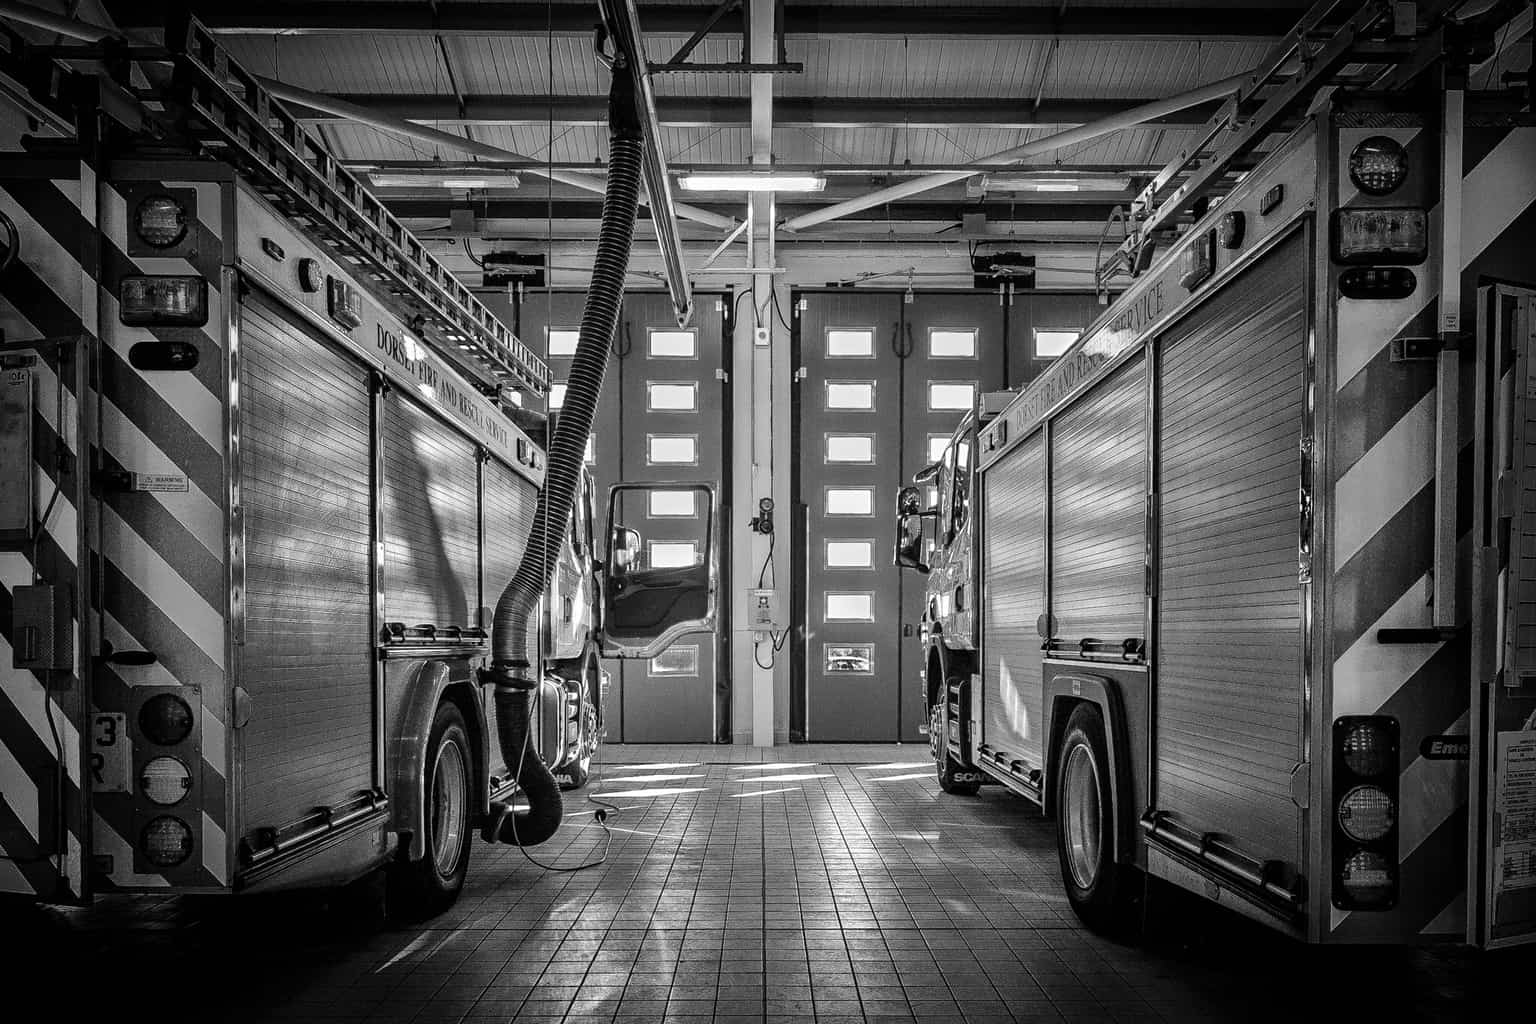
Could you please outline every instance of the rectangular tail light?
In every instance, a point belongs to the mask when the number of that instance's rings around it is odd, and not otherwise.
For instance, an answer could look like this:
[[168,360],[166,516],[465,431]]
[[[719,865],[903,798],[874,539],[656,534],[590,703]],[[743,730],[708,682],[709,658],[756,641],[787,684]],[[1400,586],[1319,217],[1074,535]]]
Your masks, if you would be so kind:
[[119,296],[121,323],[130,326],[173,326],[194,327],[206,325],[208,318],[208,286],[204,279],[194,276],[166,275],[129,275],[121,278]]

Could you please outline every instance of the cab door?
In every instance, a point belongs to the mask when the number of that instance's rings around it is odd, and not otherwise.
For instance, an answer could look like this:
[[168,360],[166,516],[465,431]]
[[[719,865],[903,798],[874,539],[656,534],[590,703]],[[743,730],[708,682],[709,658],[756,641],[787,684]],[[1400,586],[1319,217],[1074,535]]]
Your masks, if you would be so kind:
[[1470,742],[1473,826],[1469,831],[1469,942],[1494,948],[1536,941],[1536,415],[1536,291],[1501,285],[1485,287],[1479,292],[1475,520],[1477,553],[1473,637],[1475,663]]
[[[716,543],[718,513],[715,487],[706,484],[638,483],[616,485],[611,489],[606,520],[608,543],[602,590],[603,611],[599,642],[606,657],[641,659],[656,658],[683,636],[694,633],[711,633],[716,629],[718,572]],[[697,536],[648,542],[630,523],[644,522],[652,492],[688,493],[702,514],[695,517]]]

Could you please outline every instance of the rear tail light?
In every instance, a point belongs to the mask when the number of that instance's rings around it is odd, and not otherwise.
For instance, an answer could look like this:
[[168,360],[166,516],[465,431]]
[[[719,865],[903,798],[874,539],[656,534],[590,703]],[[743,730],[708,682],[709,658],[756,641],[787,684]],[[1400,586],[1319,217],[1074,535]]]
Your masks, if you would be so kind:
[[150,698],[141,706],[138,717],[139,728],[146,738],[156,744],[168,746],[179,743],[189,735],[193,726],[193,719],[190,707],[181,697],[168,693],[162,693]]
[[1373,136],[1362,141],[1351,152],[1348,163],[1348,171],[1351,182],[1363,193],[1373,196],[1384,196],[1396,190],[1405,180],[1408,169],[1408,158],[1402,145],[1394,139],[1384,136]]
[[1412,270],[1405,267],[1350,267],[1341,273],[1338,281],[1340,293],[1347,298],[1360,299],[1399,299],[1409,297],[1416,288],[1416,277]]
[[1421,264],[1428,256],[1427,214],[1423,208],[1349,208],[1334,211],[1331,219],[1332,255],[1335,262],[1348,265],[1393,264]]
[[141,790],[147,799],[159,806],[172,806],[182,801],[191,789],[191,776],[188,767],[178,758],[167,756],[152,758],[143,768],[140,777]]
[[188,216],[186,208],[180,201],[169,195],[159,194],[148,196],[137,205],[134,217],[134,229],[138,238],[151,247],[162,249],[174,246],[184,238],[188,229]]
[[1398,824],[1399,724],[1390,716],[1345,716],[1334,722],[1333,817],[1333,903],[1337,908],[1352,910],[1386,910],[1395,905],[1398,893],[1397,828]]
[[144,859],[156,868],[169,868],[182,864],[190,857],[193,849],[193,836],[191,828],[180,819],[169,815],[163,815],[147,822],[140,834],[140,849]]
[[208,321],[208,290],[206,281],[196,276],[149,275],[130,275],[122,278],[120,290],[120,320],[127,326],[202,326]]

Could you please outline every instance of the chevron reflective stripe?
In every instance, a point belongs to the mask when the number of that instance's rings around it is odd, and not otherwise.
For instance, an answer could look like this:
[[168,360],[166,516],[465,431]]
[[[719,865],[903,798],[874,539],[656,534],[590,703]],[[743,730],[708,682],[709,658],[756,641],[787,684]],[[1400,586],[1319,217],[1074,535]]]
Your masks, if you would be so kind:
[[[1434,363],[1392,362],[1391,343],[1401,337],[1434,336],[1439,274],[1431,264],[1418,271],[1418,287],[1407,301],[1338,301],[1335,362],[1334,431],[1335,514],[1334,523],[1332,718],[1355,714],[1387,714],[1399,720],[1403,738],[1399,793],[1399,904],[1390,912],[1352,913],[1332,909],[1329,932],[1339,939],[1406,939],[1421,933],[1453,933],[1465,928],[1454,909],[1464,903],[1468,779],[1465,761],[1424,759],[1417,751],[1421,737],[1466,732],[1469,713],[1467,641],[1381,646],[1375,639],[1380,628],[1429,626],[1434,529],[1436,404]],[[1462,229],[1463,273],[1475,273],[1483,256],[1529,219],[1536,196],[1536,130],[1508,131],[1466,172]],[[1438,208],[1431,212],[1432,238],[1438,233]],[[1470,467],[1470,437],[1461,458]],[[1469,468],[1459,475],[1464,484],[1472,478]],[[1464,534],[1471,522],[1457,523]]]
[[[134,871],[133,838],[146,809],[123,797],[97,799],[96,833],[102,852],[111,856],[113,883],[127,888],[227,884],[228,746],[225,618],[228,599],[225,488],[224,314],[219,245],[200,244],[186,257],[130,255],[131,207],[126,191],[195,191],[200,236],[219,241],[222,188],[214,182],[113,182],[99,191],[102,247],[101,454],[107,470],[186,478],[186,490],[160,492],[108,491],[100,509],[102,593],[101,626],[104,638],[123,649],[154,651],[152,665],[108,665],[98,688],[98,708],[133,707],[133,691],[143,687],[197,687],[198,698],[188,697],[199,720],[200,770],[197,791],[201,806],[181,806],[193,831],[202,873],[193,878],[185,865],[160,874]],[[209,317],[202,328],[161,329],[122,325],[117,297],[121,279],[128,274],[196,275],[207,284]],[[137,343],[194,338],[200,357],[192,371],[146,371],[133,367],[129,354]]]
[[[78,512],[73,491],[82,463],[76,429],[74,362],[61,362],[59,350],[47,347],[30,367],[33,378],[33,516],[40,516],[52,496],[52,508],[34,546],[0,554],[0,855],[0,892],[18,892],[50,899],[78,899],[86,893],[84,853],[85,797],[82,791],[82,682],[76,673],[62,679],[13,667],[13,590],[36,582],[77,585]],[[9,343],[78,336],[95,306],[81,297],[95,286],[81,256],[89,249],[90,224],[82,220],[82,190],[93,188],[87,168],[75,161],[21,159],[0,172],[0,209],[15,223],[21,255],[0,278],[0,327]],[[40,194],[70,213],[71,237],[62,245],[47,244],[47,234],[32,217],[32,198]],[[74,664],[81,665],[77,622],[64,623],[76,645]]]

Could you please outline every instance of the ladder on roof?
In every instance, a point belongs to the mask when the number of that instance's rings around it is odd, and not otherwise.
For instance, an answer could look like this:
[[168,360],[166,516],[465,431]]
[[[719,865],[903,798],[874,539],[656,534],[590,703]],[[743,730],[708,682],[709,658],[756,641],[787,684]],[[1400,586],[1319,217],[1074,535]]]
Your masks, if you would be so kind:
[[[1096,265],[1095,278],[1101,292],[1120,273],[1140,274],[1149,265],[1157,234],[1175,229],[1181,222],[1196,219],[1205,206],[1224,194],[1257,163],[1264,141],[1291,131],[1318,90],[1336,84],[1373,84],[1380,76],[1380,65],[1395,65],[1413,57],[1419,47],[1415,38],[1418,7],[1412,0],[1318,0],[1288,35],[1273,47],[1242,87],[1198,131],[1194,142],[1160,170],[1132,201],[1125,218],[1126,233],[1118,248]],[[1362,73],[1344,78],[1341,73],[1350,65],[1359,65]]]
[[521,385],[541,394],[548,390],[552,374],[543,360],[525,345],[350,172],[235,60],[200,21],[185,15],[167,25],[165,46],[173,62],[173,83],[178,99],[187,105],[186,131],[212,154],[239,167],[262,196],[334,248],[359,272],[395,296],[410,312],[437,326],[442,354],[496,391],[503,384]]

